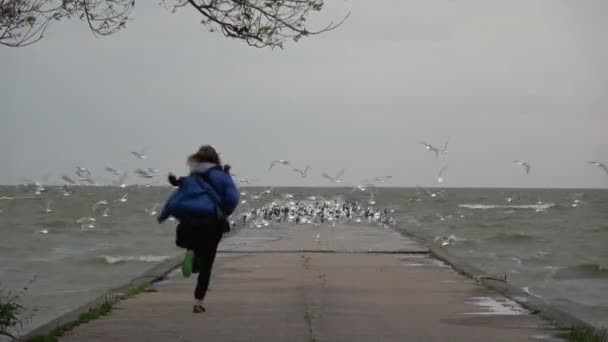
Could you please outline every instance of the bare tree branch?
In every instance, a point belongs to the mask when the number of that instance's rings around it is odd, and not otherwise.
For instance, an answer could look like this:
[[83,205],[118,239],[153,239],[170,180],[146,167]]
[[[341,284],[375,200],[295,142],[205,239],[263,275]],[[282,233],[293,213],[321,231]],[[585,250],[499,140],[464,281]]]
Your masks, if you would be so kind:
[[[306,20],[312,12],[322,11],[324,0],[160,0],[160,3],[174,12],[181,8],[190,7],[197,11],[202,17],[201,23],[212,32],[219,31],[228,37],[245,41],[248,45],[258,47],[282,47],[287,40],[297,41],[303,37],[324,33],[339,27],[349,16],[348,14],[337,23],[332,22],[320,30],[310,30],[306,28]],[[0,0],[0,44],[13,47],[31,45],[42,39],[48,25],[52,22],[76,17],[86,22],[95,36],[105,36],[113,34],[125,28],[135,4],[135,0]]]

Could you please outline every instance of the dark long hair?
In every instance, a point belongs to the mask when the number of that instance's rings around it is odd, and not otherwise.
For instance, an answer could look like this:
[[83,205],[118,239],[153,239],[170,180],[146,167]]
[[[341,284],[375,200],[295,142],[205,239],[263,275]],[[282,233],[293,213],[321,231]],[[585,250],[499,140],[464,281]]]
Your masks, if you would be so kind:
[[[219,155],[213,146],[209,145],[202,145],[197,152],[188,157],[188,162],[195,162],[199,163],[206,162],[221,165],[221,160]],[[231,166],[227,164],[223,166],[223,171],[228,174],[230,173]]]
[[199,150],[188,158],[188,161],[196,162],[198,163],[207,162],[219,165],[221,164],[221,160],[216,150],[210,145],[204,145],[199,148]]

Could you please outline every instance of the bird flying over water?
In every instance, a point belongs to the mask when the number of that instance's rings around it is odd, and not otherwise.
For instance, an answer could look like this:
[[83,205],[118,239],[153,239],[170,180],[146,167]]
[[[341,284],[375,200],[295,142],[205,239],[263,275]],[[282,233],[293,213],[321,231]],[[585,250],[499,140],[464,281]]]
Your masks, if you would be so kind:
[[145,148],[139,151],[136,151],[132,150],[128,152],[137,158],[138,160],[143,160],[147,159],[147,152],[148,148]]
[[[435,153],[436,160],[438,158],[440,150],[436,147],[424,141],[423,141],[420,143],[426,147],[424,148],[428,151],[431,151]],[[446,147],[447,149],[447,144]]]
[[590,164],[600,168],[603,169],[606,174],[608,174],[608,167],[604,164],[600,162],[596,161],[589,161],[588,164]]
[[70,176],[64,175],[60,178],[70,184],[76,184],[76,181],[69,177]]
[[447,151],[448,153],[447,147],[449,142],[449,138],[445,143],[442,150],[440,151],[443,153],[444,157],[447,156]]
[[334,183],[341,183],[342,181],[341,179],[345,172],[345,169],[342,169],[333,177],[324,172],[322,175],[322,177]]
[[118,176],[122,174],[122,172],[115,169],[111,167],[106,167],[105,170],[106,171],[113,174],[113,175]]
[[98,212],[97,211],[100,206],[107,206],[108,204],[109,203],[105,200],[103,200],[96,202],[92,207],[92,211],[94,212]]
[[438,183],[442,183],[446,180],[445,179],[443,175],[447,169],[447,165],[443,167],[442,168],[439,172],[437,176],[437,181]]
[[127,186],[125,182],[128,176],[127,172],[123,173],[116,179],[112,181],[112,183],[113,185],[121,188],[125,188]]
[[306,178],[307,176],[308,171],[310,170],[310,166],[308,164],[303,171],[297,168],[293,168],[293,171],[299,173],[302,178]]
[[139,168],[134,171],[133,172],[143,178],[154,178],[156,175],[157,174],[149,171],[151,170],[144,170],[140,168]]
[[526,174],[529,174],[531,169],[531,165],[527,162],[519,160],[514,160],[513,163],[514,163],[525,168]]
[[88,169],[84,167],[76,166],[77,172],[76,170],[76,175],[81,178],[90,177],[91,177],[91,174],[89,170]]
[[287,160],[280,159],[272,162],[271,163],[269,167],[268,171],[271,171],[273,167],[277,164],[281,164],[287,166],[291,165],[289,164],[291,163]]

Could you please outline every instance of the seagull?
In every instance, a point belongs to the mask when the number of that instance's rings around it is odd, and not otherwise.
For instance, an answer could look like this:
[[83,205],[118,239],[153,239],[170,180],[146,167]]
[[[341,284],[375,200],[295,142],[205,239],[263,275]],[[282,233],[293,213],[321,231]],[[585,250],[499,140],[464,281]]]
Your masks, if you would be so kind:
[[47,213],[47,214],[52,212],[51,206],[52,202],[51,200],[48,200],[46,204],[45,213]]
[[95,227],[95,225],[96,219],[92,217],[83,217],[76,220],[77,225],[78,224],[80,224],[81,228],[81,230],[90,229],[96,228]]
[[97,212],[98,207],[104,205],[108,206],[108,202],[106,200],[102,200],[97,202],[92,206],[92,211],[95,212]]
[[389,180],[393,178],[392,176],[388,175],[384,176],[377,177],[373,180],[380,182],[382,182],[384,180],[388,181]]
[[530,173],[531,165],[527,162],[518,160],[514,160],[513,163],[514,163],[525,168],[526,174],[528,174]]
[[334,177],[332,177],[326,173],[323,173],[322,176],[323,177],[334,183],[336,183],[338,184],[342,182],[340,178],[344,175],[345,171],[345,169],[341,169]]
[[439,149],[430,144],[425,142],[426,141],[422,141],[421,144],[424,145],[427,151],[431,151],[435,153],[436,158],[437,160],[440,151]]
[[39,195],[43,192],[47,191],[46,190],[42,183],[23,178],[22,181],[24,181],[24,186],[29,190],[34,192],[34,194]]
[[143,210],[151,216],[152,216],[156,215],[158,212],[158,208],[160,205],[160,203],[156,203],[152,206],[153,207],[149,209],[147,208]]
[[256,180],[258,179],[253,179],[247,178],[241,177],[243,178],[239,178],[238,181],[240,183],[242,183],[250,185],[258,181]]
[[153,178],[157,175],[155,173],[151,173],[149,170],[147,171],[140,168],[137,169],[133,172],[137,174],[141,177],[144,178]]
[[102,214],[102,217],[108,217],[109,215],[108,216],[109,210],[109,208],[106,208]]
[[136,157],[136,158],[140,160],[144,160],[147,159],[147,154],[146,156],[147,150],[147,148],[145,148],[140,151],[135,151],[133,150],[129,151],[130,153],[131,154]]
[[437,176],[437,181],[438,183],[442,183],[446,180],[445,179],[443,176],[447,168],[447,166],[444,166],[439,172]]
[[445,156],[447,156],[447,151],[448,153],[447,147],[449,142],[449,138],[445,143],[443,149],[441,151],[443,154],[445,159]]
[[128,174],[126,173],[122,173],[118,178],[112,181],[112,184],[119,187],[120,188],[124,188],[127,186],[125,182],[128,176]]
[[364,192],[368,189],[367,188],[365,185],[361,184],[354,186],[353,188],[353,192],[358,190],[362,192]]
[[308,171],[310,170],[310,166],[308,165],[307,165],[304,170],[296,169],[298,168],[293,168],[293,171],[298,173],[300,174],[302,178],[306,178],[307,176]]
[[90,172],[87,168],[78,166],[76,166],[77,172],[76,170],[76,174],[80,177],[91,177],[91,173]]
[[590,161],[587,163],[593,165],[602,169],[608,174],[608,167],[604,164],[600,162],[596,161]]
[[271,171],[273,167],[277,164],[281,164],[287,166],[291,165],[289,164],[291,163],[287,160],[280,159],[272,162],[271,163],[269,167],[268,171]]
[[60,178],[70,184],[77,184],[75,180],[74,180],[68,176],[66,175],[64,175]]
[[123,203],[127,202],[127,199],[128,193],[127,193],[123,195],[118,201]]
[[440,241],[440,245],[441,247],[445,247],[458,240],[455,235],[451,235],[446,238],[440,237],[442,236],[438,236],[433,240],[436,241]]
[[375,206],[376,202],[374,198],[374,193],[370,191],[370,199],[368,200],[368,204],[373,206],[374,204]]
[[12,200],[16,199],[14,197],[2,196],[1,198],[0,196],[0,200]]
[[122,172],[115,169],[111,167],[106,167],[105,170],[106,171],[110,173],[111,173],[116,176],[120,176],[122,173]]
[[91,217],[82,217],[78,219],[77,218],[76,223],[81,224],[85,222],[95,222],[96,220],[95,218]]

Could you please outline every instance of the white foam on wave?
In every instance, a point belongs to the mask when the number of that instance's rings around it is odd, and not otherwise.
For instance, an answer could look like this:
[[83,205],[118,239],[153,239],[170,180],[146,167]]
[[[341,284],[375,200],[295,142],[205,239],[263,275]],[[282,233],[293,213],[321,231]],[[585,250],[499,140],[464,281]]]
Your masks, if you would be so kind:
[[471,304],[483,308],[484,311],[478,312],[468,312],[463,314],[470,315],[505,315],[509,316],[518,315],[523,315],[528,313],[527,310],[517,303],[509,299],[503,298],[479,297],[474,297],[466,304]]
[[163,262],[172,258],[171,256],[154,256],[150,255],[146,256],[109,256],[105,255],[107,256],[102,256],[106,263],[110,264],[114,264],[137,261],[138,262],[149,262],[147,263]]
[[481,204],[460,204],[459,207],[470,209],[478,209],[482,210],[493,209],[533,209],[538,211],[542,210],[546,210],[555,206],[555,203],[543,203],[541,204],[536,204],[514,205],[503,205]]

